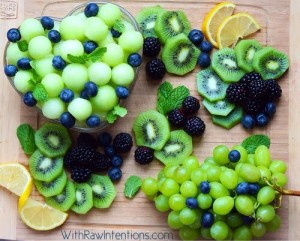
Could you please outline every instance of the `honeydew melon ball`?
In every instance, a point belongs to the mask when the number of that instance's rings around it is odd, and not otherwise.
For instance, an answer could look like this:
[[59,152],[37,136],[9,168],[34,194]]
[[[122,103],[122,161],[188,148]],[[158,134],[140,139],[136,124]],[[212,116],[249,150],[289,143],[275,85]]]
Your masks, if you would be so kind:
[[65,103],[59,98],[50,98],[45,102],[44,103],[42,107],[42,112],[45,117],[49,119],[58,119],[61,115],[61,114],[65,112]]
[[61,56],[66,62],[71,63],[71,62],[68,58],[68,54],[70,54],[76,56],[80,56],[84,54],[84,48],[82,44],[79,40],[67,40],[63,42],[60,47],[60,54]]
[[77,13],[79,14],[75,15],[83,20],[86,20],[87,18],[84,12],[80,12],[82,13]]
[[52,63],[53,55],[50,55],[46,57],[41,59],[37,60],[34,61],[36,68],[36,73],[42,78],[46,76],[47,74],[52,73],[57,73],[57,70],[53,67]]
[[8,47],[6,51],[6,60],[8,64],[17,65],[17,61],[22,58],[27,57],[29,57],[28,51],[24,52],[20,51],[19,47],[18,47],[17,43],[11,43]]
[[112,69],[112,82],[117,85],[128,86],[133,82],[135,75],[134,69],[128,64],[124,63],[118,65]]
[[35,59],[40,59],[52,53],[52,44],[50,40],[47,37],[43,36],[38,36],[31,39],[28,45],[28,52],[31,57]]
[[106,112],[107,112],[113,109],[116,104],[117,106],[118,100],[118,98],[116,94],[115,89],[111,86],[109,85],[99,86],[97,95],[95,97],[91,98],[91,102],[95,111]]
[[33,89],[34,85],[31,84],[30,81],[31,80],[33,79],[33,75],[31,71],[19,70],[16,74],[13,80],[14,85],[16,89],[22,93],[25,93]]
[[127,21],[123,19],[124,20],[121,20],[125,27],[124,32],[131,31],[135,31],[135,29],[133,25]]
[[113,37],[111,32],[109,30],[105,38],[105,39],[99,42],[98,41],[98,46],[101,47],[105,47],[107,44],[112,43],[116,43]]
[[116,20],[121,19],[121,15],[122,15],[120,8],[117,5],[109,3],[107,3],[100,7],[100,8],[97,16],[101,18],[106,24],[107,26],[112,27],[114,24]]
[[54,26],[52,30],[56,30],[59,31],[60,27],[60,22],[58,21],[54,21]]
[[59,31],[62,37],[62,39],[67,40],[72,40],[76,39],[80,41],[83,41],[85,38],[84,32],[85,30],[85,21],[81,18],[77,16],[71,15],[73,16],[68,16],[64,18],[61,22]]
[[48,74],[43,78],[41,82],[45,88],[48,94],[49,98],[56,97],[58,97],[60,93],[63,89],[64,87],[64,83],[61,76],[55,73],[51,73],[49,74]]
[[106,38],[108,31],[108,27],[105,23],[104,21],[97,17],[90,17],[86,19],[85,24],[85,36],[89,39],[94,41],[97,42],[104,40]]
[[61,47],[64,42],[64,41],[61,40],[60,42],[54,44],[53,47],[53,53],[55,56],[59,56],[57,55],[61,56]]
[[140,52],[139,51],[143,45],[143,37],[141,33],[137,31],[127,31],[123,33],[122,34],[119,38],[118,42],[119,44],[124,50],[129,52],[130,53]]
[[106,44],[105,46],[107,49],[106,53],[102,56],[102,61],[107,64],[111,67],[113,67],[119,64],[123,63],[124,53],[123,54],[123,50],[118,44],[112,43],[108,43],[110,44]]
[[95,62],[97,63],[92,63],[88,68],[88,72],[89,80],[94,82],[95,83],[100,86],[107,84],[110,81],[111,77],[111,71],[112,73],[110,66],[102,62]]
[[87,100],[82,98],[77,98],[75,99],[69,103],[68,107],[68,111],[74,116],[76,120],[80,121],[84,121],[85,120],[91,115],[92,111],[92,107],[91,103]]
[[21,34],[22,38],[28,42],[33,38],[39,36],[46,34],[42,25],[39,20],[32,18],[27,18],[29,19],[25,19],[21,24],[19,29]]
[[63,70],[62,74],[62,78],[64,82],[67,87],[75,92],[79,92],[78,93],[82,91],[84,87],[84,85],[88,80],[88,73],[87,69],[84,65],[76,63],[74,63],[67,65]]

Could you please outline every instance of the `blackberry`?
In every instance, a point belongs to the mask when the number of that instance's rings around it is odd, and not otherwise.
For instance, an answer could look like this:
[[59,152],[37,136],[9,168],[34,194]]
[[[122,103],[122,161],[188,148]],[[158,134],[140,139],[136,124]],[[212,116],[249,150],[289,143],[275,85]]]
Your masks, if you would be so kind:
[[200,104],[198,99],[192,96],[189,96],[185,98],[182,104],[182,108],[184,112],[184,113],[189,114],[193,114],[197,112],[200,108]]
[[195,116],[189,118],[184,126],[184,128],[185,132],[192,136],[199,136],[204,133],[205,129],[205,124],[199,117]]
[[75,162],[75,161],[72,157],[70,153],[72,152],[70,151],[68,151],[63,158],[63,163],[65,168],[71,169],[72,167],[76,165]]
[[89,167],[93,162],[95,155],[96,152],[95,151],[92,147],[84,145],[80,145],[76,146],[72,149],[71,150],[68,158],[73,159],[75,167],[76,166],[85,167]]
[[249,83],[255,80],[262,80],[262,76],[259,73],[253,72],[249,73],[248,73],[243,76],[240,80],[239,83],[244,84],[247,86]]
[[265,81],[266,85],[266,92],[265,99],[268,101],[272,101],[276,100],[281,97],[282,93],[282,90],[280,86],[277,82],[277,81],[273,79],[270,79]]
[[252,81],[247,85],[248,92],[247,93],[249,97],[254,98],[259,98],[263,97],[266,93],[266,84],[264,80],[261,80],[257,79]]
[[133,145],[133,141],[131,135],[127,133],[120,133],[116,135],[113,141],[113,146],[114,150],[118,153],[124,153],[129,152]]
[[164,76],[166,72],[165,65],[160,59],[156,58],[153,59],[147,62],[146,67],[146,74],[150,77],[156,80],[162,79]]
[[168,114],[168,119],[171,124],[172,125],[176,127],[180,127],[184,126],[184,125],[186,122],[186,118],[185,116],[180,109],[175,109],[171,111]]
[[143,55],[145,55],[147,57],[155,57],[159,54],[161,47],[160,43],[158,38],[152,37],[146,37],[143,44]]
[[255,99],[249,98],[244,102],[243,107],[246,113],[251,115],[255,115],[261,112],[264,108],[264,101],[261,99]]
[[91,135],[87,133],[80,133],[77,139],[77,145],[81,145],[82,146],[84,145],[92,147],[93,149],[97,149],[97,142],[95,138]]
[[135,150],[135,154],[134,157],[136,162],[143,165],[148,164],[154,159],[153,150],[147,147],[141,146],[140,146]]
[[85,167],[73,167],[71,170],[71,177],[75,182],[80,183],[86,182],[91,176],[92,173],[90,169]]
[[234,83],[233,83],[229,85],[226,91],[226,97],[229,102],[236,104],[240,104],[244,102],[246,98],[247,92],[244,84]]
[[100,172],[107,171],[112,165],[111,161],[108,156],[99,152],[95,152],[95,155],[90,167],[93,173],[96,172]]

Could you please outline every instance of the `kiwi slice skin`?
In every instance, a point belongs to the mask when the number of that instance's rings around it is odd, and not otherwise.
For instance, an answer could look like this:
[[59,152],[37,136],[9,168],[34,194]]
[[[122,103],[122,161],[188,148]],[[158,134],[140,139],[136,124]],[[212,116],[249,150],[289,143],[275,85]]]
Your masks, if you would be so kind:
[[49,205],[61,211],[65,211],[64,212],[69,210],[75,201],[75,189],[74,185],[72,181],[68,180],[66,185],[62,192],[56,196],[50,197],[45,198],[45,202]]
[[61,193],[63,190],[67,182],[67,176],[65,171],[63,171],[60,176],[57,177],[57,178],[50,182],[46,182],[35,180],[33,181],[35,185],[38,190],[44,197],[48,197],[55,196]]
[[240,123],[241,120],[243,115],[243,111],[241,107],[237,107],[231,111],[227,116],[222,116],[212,115],[212,122],[215,124],[227,129],[231,129],[232,128],[236,125]]
[[71,210],[79,214],[86,214],[93,206],[93,193],[92,189],[87,183],[83,183],[79,184],[78,183],[74,183],[75,189],[75,201],[73,205],[71,206]]
[[133,124],[133,129],[135,136],[137,146],[145,146],[151,148],[155,150],[161,150],[169,138],[170,136],[170,126],[168,121],[166,117],[160,113],[154,110],[149,110],[139,114],[136,118]]
[[199,57],[200,52],[195,46],[187,37],[185,34],[181,33],[167,40],[162,52],[162,59],[165,65],[167,72],[178,75],[184,75],[193,70],[194,70],[197,63],[198,55]]
[[191,155],[193,146],[192,143],[192,137],[188,135],[185,131],[181,130],[177,130],[171,132],[170,138],[165,145],[162,150],[154,152],[154,156],[159,160],[166,165],[177,165],[182,163],[184,159]]
[[45,123],[44,125],[39,128],[40,129],[36,131],[35,136],[35,142],[37,147],[40,151],[43,154],[48,157],[52,158],[62,156],[65,154],[71,145],[71,140],[68,132],[66,128],[58,124],[50,123]]
[[164,44],[169,39],[181,33],[183,33],[187,36],[191,29],[191,27],[190,23],[185,14],[183,11],[165,11],[164,13],[158,16],[155,25],[154,29],[160,41]]
[[63,158],[61,157],[51,159],[51,158],[45,156],[38,150],[36,150],[31,156],[28,161],[29,165],[29,169],[32,176],[35,180],[43,181],[45,182],[49,182],[53,180],[59,176],[62,173],[63,169]]
[[238,65],[243,71],[248,72],[252,72],[253,70],[252,61],[255,54],[255,53],[263,48],[261,44],[256,40],[252,39],[244,39],[246,40],[242,40],[235,46],[234,50],[236,55]]
[[224,48],[222,49],[217,51],[213,53],[212,60],[212,67],[215,72],[219,75],[224,82],[229,83],[233,82],[237,82],[244,76],[245,72],[243,70],[242,71],[238,65],[236,56],[234,50],[230,48]]
[[212,102],[224,99],[226,95],[226,91],[229,85],[223,81],[222,80],[211,67],[208,68],[197,73],[197,88],[200,95],[208,100]]
[[276,79],[282,76],[286,71],[289,67],[289,63],[288,56],[284,53],[277,50],[271,47],[266,47],[261,50],[255,53],[253,60],[253,67],[256,72],[260,73],[264,80],[271,79]]
[[225,99],[214,102],[209,102],[208,100],[204,99],[202,102],[202,103],[209,112],[213,115],[223,116],[227,116],[235,107],[235,104],[229,102]]
[[90,179],[89,178],[88,183],[91,187],[93,191],[93,203],[94,207],[99,208],[109,208],[111,205],[117,194],[116,189],[114,185],[108,176],[92,175]]

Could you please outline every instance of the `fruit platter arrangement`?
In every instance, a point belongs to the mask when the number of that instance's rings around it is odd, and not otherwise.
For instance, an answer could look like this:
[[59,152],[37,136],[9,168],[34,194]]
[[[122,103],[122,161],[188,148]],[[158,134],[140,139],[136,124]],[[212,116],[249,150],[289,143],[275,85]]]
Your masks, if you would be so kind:
[[[142,2],[89,2],[78,4],[65,2],[49,4],[43,15],[26,18],[20,24],[7,30],[3,66],[6,79],[19,96],[18,100],[29,117],[19,123],[13,135],[20,148],[20,161],[0,164],[0,186],[18,196],[18,228],[25,229],[28,239],[44,238],[45,233],[58,240],[62,238],[61,230],[76,229],[106,230],[118,226],[140,226],[138,232],[166,231],[175,240],[223,240],[286,239],[288,220],[286,208],[288,201],[287,196],[300,196],[300,191],[288,190],[288,182],[292,181],[288,173],[288,129],[283,127],[288,125],[288,72],[291,64],[287,46],[275,39],[277,35],[271,31],[263,8],[237,3],[223,1],[209,4],[195,3],[199,8],[190,9],[192,3],[174,5],[169,2],[158,3]],[[60,18],[54,17],[58,7],[68,11]]]

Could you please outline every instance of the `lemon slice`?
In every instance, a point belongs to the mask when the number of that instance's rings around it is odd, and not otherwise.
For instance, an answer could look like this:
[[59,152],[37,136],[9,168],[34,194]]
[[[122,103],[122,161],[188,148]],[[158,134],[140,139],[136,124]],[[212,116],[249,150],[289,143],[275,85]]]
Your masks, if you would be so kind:
[[218,48],[217,37],[217,32],[220,25],[227,17],[231,16],[234,10],[235,6],[235,4],[230,2],[222,2],[211,9],[209,13],[207,14],[205,18],[202,26],[202,30],[205,36],[214,46]]
[[238,41],[238,40],[243,38],[257,31],[261,28],[257,22],[252,16],[247,13],[239,13],[234,15],[233,15],[226,18],[221,24],[218,29],[217,34],[217,42],[220,49],[222,48],[231,46],[234,47]]

